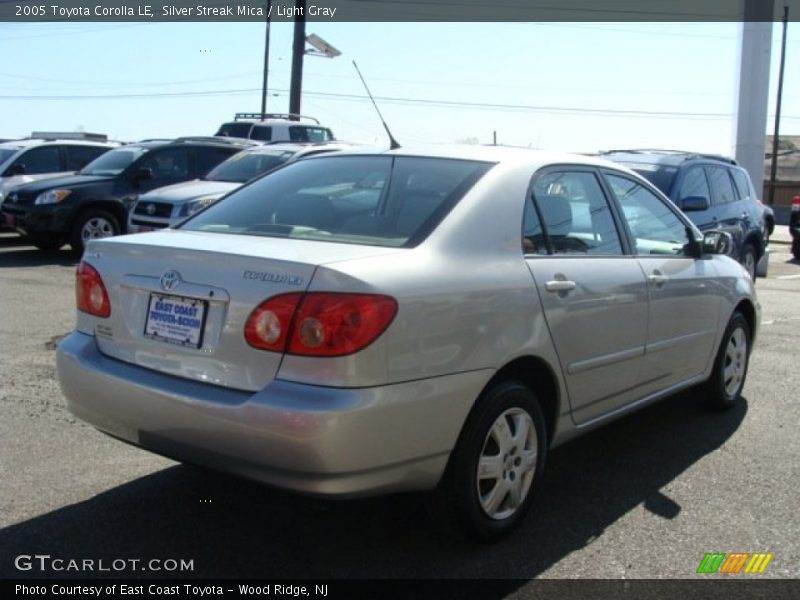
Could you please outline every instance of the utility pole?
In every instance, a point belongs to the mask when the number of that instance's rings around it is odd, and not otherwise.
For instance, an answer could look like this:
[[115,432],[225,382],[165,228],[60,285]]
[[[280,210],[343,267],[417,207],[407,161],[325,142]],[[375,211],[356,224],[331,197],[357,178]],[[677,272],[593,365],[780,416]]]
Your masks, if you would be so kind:
[[768,200],[768,205],[774,205],[774,198],[776,181],[777,163],[777,157],[779,146],[779,132],[784,71],[787,34],[788,16],[788,5],[784,4],[784,9],[781,53],[778,84],[776,108],[772,149],[772,155],[770,177],[770,186]]
[[[305,17],[305,0],[295,0],[295,11],[294,32],[292,66],[290,92],[289,114],[300,115],[301,109],[302,77],[306,38],[305,31],[306,20]],[[290,117],[295,120],[299,120],[299,117]]]
[[265,45],[262,94],[261,105],[261,120],[266,120],[266,105],[267,101],[268,79],[269,57],[270,33],[270,17],[272,5],[272,0],[267,0],[267,13],[266,22]]

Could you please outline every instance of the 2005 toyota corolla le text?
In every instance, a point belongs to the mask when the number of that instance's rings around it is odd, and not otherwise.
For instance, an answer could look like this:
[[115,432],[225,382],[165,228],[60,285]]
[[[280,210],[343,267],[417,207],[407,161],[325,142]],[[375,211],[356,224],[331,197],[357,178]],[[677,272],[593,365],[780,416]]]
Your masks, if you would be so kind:
[[[77,271],[77,327],[58,348],[58,374],[71,411],[100,430],[169,457],[202,464],[278,486],[314,494],[349,496],[428,489],[445,519],[473,537],[490,540],[512,529],[528,510],[551,447],[612,419],[691,385],[711,408],[728,408],[739,400],[761,312],[751,279],[740,265],[725,255],[730,238],[723,232],[700,233],[660,192],[630,170],[598,159],[495,147],[465,147],[325,155],[294,162],[248,184],[171,230],[91,241]],[[166,320],[166,306],[192,318]]]

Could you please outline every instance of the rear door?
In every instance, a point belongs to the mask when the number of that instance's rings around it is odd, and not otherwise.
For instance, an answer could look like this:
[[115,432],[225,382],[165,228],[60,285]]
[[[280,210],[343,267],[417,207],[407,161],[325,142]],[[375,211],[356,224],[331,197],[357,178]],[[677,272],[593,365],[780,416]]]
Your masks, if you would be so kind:
[[599,175],[594,169],[567,166],[548,169],[535,176],[527,203],[523,236],[523,246],[528,266],[533,276],[566,383],[574,421],[584,423],[637,399],[647,332],[647,289],[644,276],[636,258],[626,252],[625,242],[618,229],[618,222],[600,184]]
[[688,251],[689,235],[687,225],[669,203],[636,180],[622,173],[606,171],[605,178],[622,209],[638,261],[646,278],[649,301],[649,318],[643,374],[643,395],[686,381],[702,373],[711,358],[721,309],[721,296],[714,284],[716,273],[711,260],[693,258]]
[[707,165],[705,169],[707,173],[712,193],[711,200],[715,228],[729,233],[733,238],[736,252],[734,256],[738,258],[743,245],[746,230],[749,226],[746,220],[750,218],[742,214],[741,203],[735,191],[733,182],[729,173],[729,169],[723,166],[715,166]]

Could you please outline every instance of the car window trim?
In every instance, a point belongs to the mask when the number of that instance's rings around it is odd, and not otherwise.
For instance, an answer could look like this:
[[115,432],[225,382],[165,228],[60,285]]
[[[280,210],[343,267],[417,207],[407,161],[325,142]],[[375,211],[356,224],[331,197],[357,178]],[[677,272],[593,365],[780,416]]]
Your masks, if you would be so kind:
[[[628,238],[630,232],[621,229],[620,215],[617,211],[616,200],[603,178],[600,169],[594,166],[568,163],[559,163],[555,164],[549,164],[535,171],[531,178],[526,195],[526,203],[529,199],[535,208],[547,247],[547,255],[524,253],[524,257],[540,257],[577,258],[622,258],[629,257],[635,254]],[[567,254],[554,254],[547,226],[542,217],[542,213],[533,193],[534,187],[539,178],[555,172],[566,172],[564,171],[591,173],[595,178],[609,208],[621,246],[622,253],[617,255]],[[524,210],[521,224],[521,234],[524,233]],[[524,237],[520,234],[520,240]]]
[[[640,185],[655,195],[678,219],[687,229],[693,233],[696,233],[696,227],[686,215],[676,206],[674,202],[643,177],[637,177],[623,171],[619,171],[608,167],[604,167],[600,169],[605,182],[608,187],[609,192],[613,195],[613,191],[609,182],[605,181],[606,175],[612,175],[624,178]],[[624,227],[631,246],[633,256],[640,258],[649,258],[659,256],[662,258],[666,255],[639,255],[635,250],[635,238],[627,223],[627,219],[623,219]],[[686,258],[694,260],[696,258],[688,254],[670,256],[670,258]],[[614,203],[622,210],[619,200],[614,195]],[[699,240],[695,234],[693,241],[698,242]]]

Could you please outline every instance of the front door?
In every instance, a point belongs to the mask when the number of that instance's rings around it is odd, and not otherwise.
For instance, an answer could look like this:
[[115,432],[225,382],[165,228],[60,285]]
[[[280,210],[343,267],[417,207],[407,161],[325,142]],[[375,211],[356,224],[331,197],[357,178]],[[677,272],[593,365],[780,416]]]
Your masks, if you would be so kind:
[[712,282],[716,273],[711,260],[691,257],[689,250],[689,232],[686,224],[666,202],[635,180],[621,174],[606,173],[606,179],[622,208],[648,288],[650,312],[643,375],[643,392],[647,393],[684,382],[700,375],[713,357],[714,341],[718,330],[722,298]]

